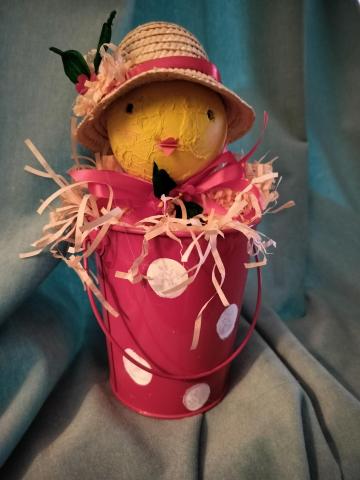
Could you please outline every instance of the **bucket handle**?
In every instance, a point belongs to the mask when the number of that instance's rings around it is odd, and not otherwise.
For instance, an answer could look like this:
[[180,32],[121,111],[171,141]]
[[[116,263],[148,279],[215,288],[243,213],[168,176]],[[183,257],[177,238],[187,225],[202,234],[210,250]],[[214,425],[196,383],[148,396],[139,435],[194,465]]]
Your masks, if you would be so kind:
[[[115,345],[130,362],[139,368],[156,376],[163,378],[172,380],[189,381],[201,379],[217,372],[231,363],[242,351],[248,342],[255,328],[259,315],[261,304],[262,288],[261,267],[257,267],[257,281],[258,287],[256,304],[252,320],[246,335],[239,345],[231,355],[211,369],[196,374],[182,375],[174,374],[164,371],[155,370],[142,364],[128,354],[125,350],[112,335],[109,331],[96,305],[93,293],[86,284],[86,289],[91,307],[99,326],[109,342]],[[84,267],[88,272],[88,261],[86,257],[84,259]],[[259,257],[255,256],[257,262]]]

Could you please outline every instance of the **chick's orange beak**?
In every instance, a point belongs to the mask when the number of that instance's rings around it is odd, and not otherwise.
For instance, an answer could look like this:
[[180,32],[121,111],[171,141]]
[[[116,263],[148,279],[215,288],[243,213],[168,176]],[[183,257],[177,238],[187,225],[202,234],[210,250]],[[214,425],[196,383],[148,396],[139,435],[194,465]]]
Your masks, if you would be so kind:
[[171,137],[159,141],[157,145],[162,151],[166,156],[170,156],[178,146],[178,139]]

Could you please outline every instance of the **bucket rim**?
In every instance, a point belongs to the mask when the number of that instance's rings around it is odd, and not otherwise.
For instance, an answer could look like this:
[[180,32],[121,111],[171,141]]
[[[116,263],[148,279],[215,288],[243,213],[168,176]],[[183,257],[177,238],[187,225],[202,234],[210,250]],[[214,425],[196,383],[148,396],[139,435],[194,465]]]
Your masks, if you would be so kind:
[[[130,226],[122,225],[112,225],[109,230],[114,231],[139,235],[144,235],[146,232],[146,230],[139,227]],[[181,230],[171,232],[175,235],[179,237],[191,237],[191,233],[189,231]],[[225,234],[234,234],[245,235],[238,230],[231,228],[226,228],[221,231]],[[167,233],[163,233],[158,236],[163,237],[167,237]],[[204,231],[200,229],[193,232],[196,233],[200,233]]]

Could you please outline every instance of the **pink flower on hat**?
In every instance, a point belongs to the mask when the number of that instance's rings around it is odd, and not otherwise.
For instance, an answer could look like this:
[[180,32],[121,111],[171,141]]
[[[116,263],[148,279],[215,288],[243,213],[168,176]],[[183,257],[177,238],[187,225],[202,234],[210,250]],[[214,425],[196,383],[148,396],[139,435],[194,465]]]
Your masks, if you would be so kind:
[[[129,67],[128,62],[125,62],[117,46],[109,43],[99,49],[102,59],[99,68],[98,74],[92,73],[89,80],[85,75],[79,75],[76,89],[80,94],[77,98],[73,107],[73,111],[76,116],[84,116],[91,112],[104,96],[108,94],[117,87],[126,81],[126,73]],[[85,58],[91,59],[91,51]],[[90,70],[93,71],[93,65],[89,64]],[[106,46],[109,50],[104,50]]]
[[92,73],[90,77],[90,79],[84,74],[79,75],[77,78],[76,89],[79,94],[82,95],[86,94],[87,90],[88,92],[88,87],[84,84],[88,81],[93,82],[97,79],[97,75],[94,73]]

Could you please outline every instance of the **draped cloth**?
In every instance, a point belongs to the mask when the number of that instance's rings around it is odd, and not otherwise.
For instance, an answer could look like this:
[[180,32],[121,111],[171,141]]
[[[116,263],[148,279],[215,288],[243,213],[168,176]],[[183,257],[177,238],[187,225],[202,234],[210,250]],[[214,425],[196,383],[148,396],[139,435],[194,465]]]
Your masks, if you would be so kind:
[[[68,0],[19,2],[1,1],[1,32],[0,158],[2,171],[0,194],[1,246],[0,293],[0,460],[0,477],[6,479],[178,479],[359,479],[360,466],[359,286],[360,282],[359,230],[360,176],[359,156],[360,12],[356,0],[263,1],[258,0],[200,1],[149,0],[112,2],[72,2]],[[39,198],[46,198],[53,190],[52,183],[23,173],[23,166],[33,160],[23,140],[30,137],[58,173],[71,167],[68,123],[75,92],[63,74],[59,58],[47,50],[52,45],[86,52],[96,45],[103,21],[114,7],[118,12],[113,38],[115,44],[136,24],[159,19],[182,24],[198,37],[221,72],[223,82],[249,102],[257,111],[257,123],[250,133],[230,148],[235,151],[249,150],[261,127],[263,110],[269,112],[270,120],[263,143],[256,154],[279,155],[275,168],[285,178],[279,188],[282,201],[295,200],[296,208],[264,218],[261,229],[278,244],[264,271],[264,302],[255,334],[231,370],[231,388],[222,403],[208,413],[177,421],[161,421],[139,416],[117,402],[109,389],[105,341],[95,322],[78,278],[65,266],[44,255],[24,261],[18,259],[18,252],[26,251],[47,219],[35,214]],[[255,301],[255,275],[250,274],[240,322],[240,336],[244,335]]]

